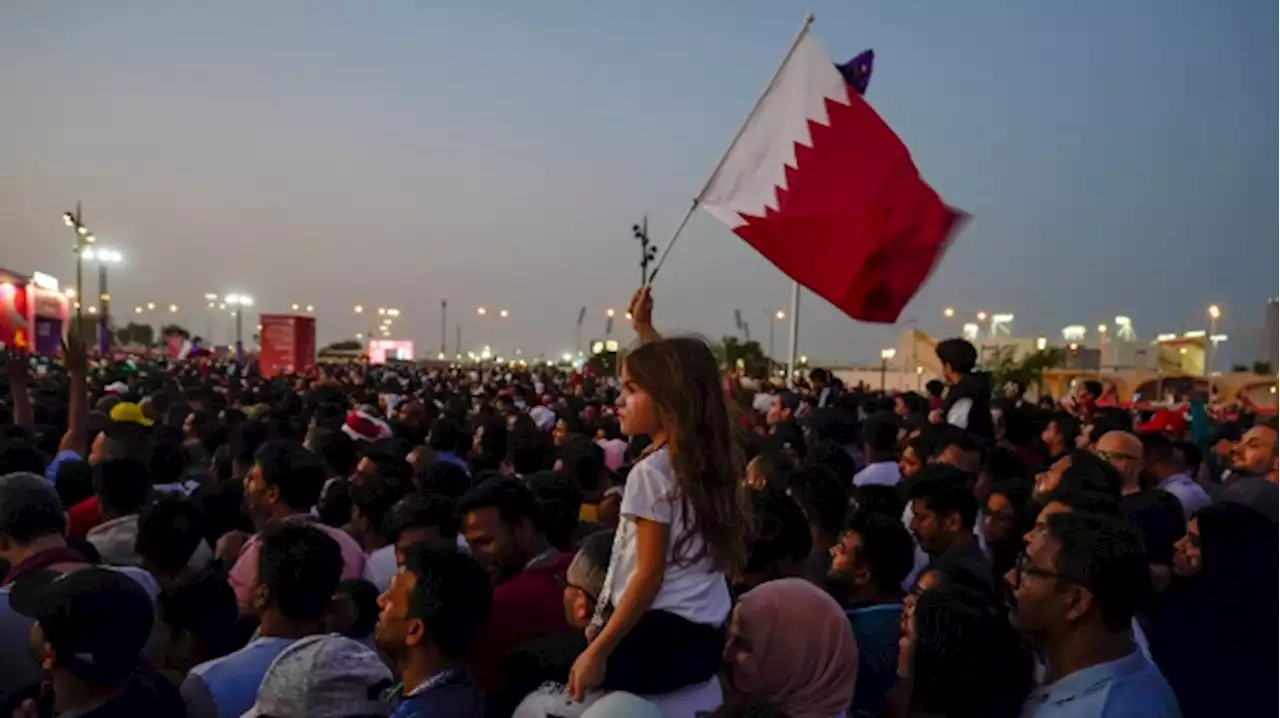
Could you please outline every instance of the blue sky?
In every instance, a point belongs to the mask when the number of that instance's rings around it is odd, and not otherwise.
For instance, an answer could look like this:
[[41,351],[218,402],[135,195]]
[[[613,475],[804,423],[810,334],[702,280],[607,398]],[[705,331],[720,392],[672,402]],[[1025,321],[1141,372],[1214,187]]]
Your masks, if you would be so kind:
[[[1260,350],[1263,302],[1277,291],[1277,5],[1256,0],[1212,4],[1187,0],[902,2],[892,0],[797,3],[723,0],[691,2],[252,2],[81,2],[0,4],[0,265],[73,277],[72,253],[58,215],[80,198],[97,236],[128,255],[112,283],[118,309],[149,301],[180,304],[183,321],[204,333],[203,292],[247,291],[268,311],[298,302],[318,305],[322,341],[362,330],[351,305],[400,307],[403,331],[432,350],[439,341],[439,299],[450,299],[449,344],[460,321],[466,348],[488,341],[475,307],[508,308],[512,316],[496,330],[496,344],[532,355],[569,350],[579,306],[590,307],[586,335],[602,335],[605,307],[622,308],[639,275],[629,226],[648,211],[653,236],[663,239],[706,177],[809,8],[817,15],[814,32],[835,60],[873,46],[878,60],[867,98],[906,141],[923,173],[945,199],[975,216],[904,316],[932,333],[948,330],[941,308],[1014,312],[1017,334],[1051,334],[1067,323],[1093,325],[1124,312],[1143,334],[1203,327],[1208,303],[1222,304],[1230,358],[1246,361]],[[655,286],[661,326],[717,336],[733,331],[733,309],[741,308],[756,337],[767,337],[766,313],[788,303],[788,281],[709,216],[697,216]],[[853,322],[808,295],[802,313],[802,351],[814,357],[872,362],[897,330]]]

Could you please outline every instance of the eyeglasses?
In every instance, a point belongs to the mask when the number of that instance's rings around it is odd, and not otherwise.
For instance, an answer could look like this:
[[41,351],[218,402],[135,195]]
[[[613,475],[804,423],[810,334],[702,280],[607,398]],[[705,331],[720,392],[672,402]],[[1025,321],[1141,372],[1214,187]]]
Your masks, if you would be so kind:
[[1048,569],[1040,568],[1032,564],[1029,556],[1023,551],[1018,557],[1015,563],[1015,575],[1017,579],[1017,585],[1020,586],[1025,576],[1037,576],[1045,578],[1059,578],[1077,583],[1082,583],[1081,581],[1065,574]]
[[1126,453],[1114,451],[1100,450],[1096,450],[1095,453],[1099,458],[1109,462],[1114,462],[1119,460],[1130,461],[1138,461],[1140,458]]

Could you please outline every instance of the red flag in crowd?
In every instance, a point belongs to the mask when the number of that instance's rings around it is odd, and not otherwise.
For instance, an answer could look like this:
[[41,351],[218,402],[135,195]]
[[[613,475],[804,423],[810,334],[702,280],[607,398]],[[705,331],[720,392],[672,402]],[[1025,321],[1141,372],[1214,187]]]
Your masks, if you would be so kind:
[[946,205],[921,178],[904,144],[849,83],[848,74],[832,63],[816,40],[804,31],[697,201],[783,272],[857,320],[893,323],[936,265],[964,215]]

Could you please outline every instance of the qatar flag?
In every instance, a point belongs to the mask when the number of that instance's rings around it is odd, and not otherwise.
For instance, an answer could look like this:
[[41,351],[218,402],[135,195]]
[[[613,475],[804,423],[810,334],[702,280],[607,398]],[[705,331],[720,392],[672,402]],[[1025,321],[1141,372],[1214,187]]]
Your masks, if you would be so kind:
[[861,97],[870,66],[870,53],[864,53],[866,67],[861,87],[850,87],[850,68],[836,66],[805,28],[697,201],[787,275],[857,320],[893,323],[939,261],[964,214],[947,206],[919,175],[903,142]]

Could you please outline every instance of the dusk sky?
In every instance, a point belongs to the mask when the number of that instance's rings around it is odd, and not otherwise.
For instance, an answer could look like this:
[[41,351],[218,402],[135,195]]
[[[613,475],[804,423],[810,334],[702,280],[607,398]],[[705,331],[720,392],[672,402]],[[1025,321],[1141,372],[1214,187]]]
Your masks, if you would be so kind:
[[[974,217],[903,317],[930,333],[959,332],[941,313],[1012,312],[1017,335],[1056,335],[1064,324],[1095,325],[1127,313],[1142,336],[1206,327],[1208,303],[1223,306],[1224,357],[1247,362],[1261,353],[1264,301],[1277,293],[1277,5],[1274,1],[1082,0],[1076,2],[844,0],[804,3],[727,0],[624,2],[225,1],[200,3],[6,0],[0,14],[0,266],[75,281],[71,236],[59,217],[79,199],[98,241],[127,255],[112,277],[113,308],[125,319],[139,303],[179,304],[182,324],[205,334],[204,292],[247,291],[265,312],[314,303],[322,343],[368,331],[351,306],[401,308],[398,337],[413,338],[424,356],[439,347],[441,298],[449,299],[449,349],[461,322],[465,352],[489,341],[476,307],[511,311],[495,332],[499,352],[556,355],[572,348],[578,307],[589,307],[584,339],[603,335],[606,307],[622,310],[639,279],[639,248],[629,229],[647,211],[652,236],[661,243],[709,174],[808,10],[817,15],[813,32],[837,62],[874,47],[877,61],[867,98],[910,148],[922,174],[946,200]],[[766,344],[769,313],[789,303],[789,281],[712,217],[697,215],[654,285],[659,329],[732,334],[736,307]],[[807,293],[801,311],[801,352],[824,361],[871,362],[901,329],[856,323]],[[229,322],[219,315],[213,339],[227,342]],[[785,354],[785,323],[777,324],[777,355]],[[84,287],[96,296],[96,271],[89,270]],[[621,320],[613,336],[631,339]]]

